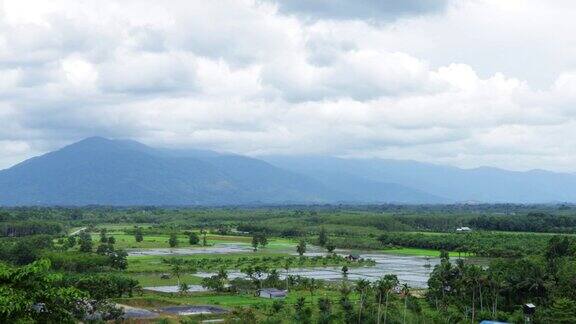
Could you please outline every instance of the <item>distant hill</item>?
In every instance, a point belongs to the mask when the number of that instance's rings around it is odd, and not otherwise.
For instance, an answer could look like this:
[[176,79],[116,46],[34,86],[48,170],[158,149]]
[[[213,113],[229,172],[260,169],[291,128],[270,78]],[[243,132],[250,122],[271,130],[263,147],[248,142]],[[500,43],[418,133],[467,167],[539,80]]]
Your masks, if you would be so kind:
[[47,154],[27,160],[8,169],[0,171],[0,205],[203,205],[329,203],[388,203],[429,204],[473,201],[482,202],[544,203],[549,202],[576,202],[576,179],[574,175],[543,171],[515,172],[492,168],[463,169],[409,161],[370,159],[342,159],[327,157],[285,157],[271,156],[261,159],[202,150],[175,150],[152,148],[137,142],[92,137]]
[[357,179],[379,183],[392,183],[433,195],[445,201],[456,202],[474,201],[478,202],[525,203],[543,203],[576,202],[576,176],[572,174],[537,170],[524,172],[510,171],[496,168],[484,167],[472,169],[463,169],[459,168],[412,161],[377,159],[343,159],[328,157],[277,157],[271,156],[263,159],[280,167],[309,176],[327,185],[336,181],[341,181],[342,174]]
[[273,166],[265,162],[241,156],[221,155],[214,152],[157,150],[136,142],[113,140],[97,137],[93,137],[68,146],[60,150],[27,160],[11,168],[0,171],[0,205],[81,205],[94,204],[117,205],[199,205],[259,203],[320,202],[330,201],[335,197],[333,193],[315,180]]

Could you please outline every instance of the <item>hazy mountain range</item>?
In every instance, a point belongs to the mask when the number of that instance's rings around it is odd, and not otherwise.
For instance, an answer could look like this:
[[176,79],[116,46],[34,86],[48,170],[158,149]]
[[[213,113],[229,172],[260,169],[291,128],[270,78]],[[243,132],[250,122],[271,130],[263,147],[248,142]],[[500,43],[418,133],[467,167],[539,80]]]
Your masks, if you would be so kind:
[[27,160],[8,169],[0,171],[0,205],[210,205],[308,203],[412,203],[497,202],[532,203],[555,202],[576,202],[576,175],[543,171],[516,172],[493,168],[463,169],[409,161],[373,159],[343,159],[328,157],[299,157],[271,156],[260,159],[200,150],[173,150],[152,148],[136,142],[92,137],[47,154]]

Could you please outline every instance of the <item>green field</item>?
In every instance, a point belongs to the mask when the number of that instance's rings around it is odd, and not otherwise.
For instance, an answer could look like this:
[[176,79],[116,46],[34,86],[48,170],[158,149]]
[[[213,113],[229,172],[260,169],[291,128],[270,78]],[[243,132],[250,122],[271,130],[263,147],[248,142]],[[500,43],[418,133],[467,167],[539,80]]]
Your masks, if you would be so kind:
[[[233,294],[205,292],[201,293],[193,293],[185,295],[145,291],[141,296],[130,298],[115,299],[117,302],[128,305],[143,307],[157,307],[167,305],[216,305],[224,307],[231,307],[251,305],[257,304],[262,305],[270,305],[274,300],[257,297],[252,294]],[[294,304],[299,297],[305,297],[308,303],[316,304],[319,298],[328,298],[337,303],[339,295],[334,289],[322,289],[314,292],[313,296],[308,291],[294,290],[290,292],[284,302],[290,304]],[[359,298],[358,294],[352,292],[349,299],[356,302]]]
[[[116,247],[124,249],[141,249],[164,248],[170,248],[169,242],[170,234],[164,234],[144,235],[142,242],[136,242],[134,235],[122,233],[124,231],[115,231],[109,230],[106,234],[107,237],[114,237]],[[245,236],[227,236],[223,235],[207,234],[207,243],[209,246],[221,243],[236,243],[250,246],[252,238]],[[273,250],[292,249],[296,246],[296,242],[292,240],[280,238],[270,238],[268,245],[264,248],[267,250]],[[200,245],[190,245],[188,237],[184,234],[177,234],[178,243],[177,248],[187,247],[203,247]],[[94,242],[99,242],[100,238],[100,233],[91,233]]]

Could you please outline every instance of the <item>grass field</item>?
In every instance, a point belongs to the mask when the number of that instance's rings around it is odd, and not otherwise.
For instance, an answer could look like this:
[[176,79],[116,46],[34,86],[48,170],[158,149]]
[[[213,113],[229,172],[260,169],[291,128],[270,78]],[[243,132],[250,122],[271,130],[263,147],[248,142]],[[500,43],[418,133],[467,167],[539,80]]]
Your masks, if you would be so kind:
[[[120,298],[115,301],[119,303],[137,307],[151,308],[160,307],[168,305],[218,305],[224,307],[232,307],[254,305],[268,305],[273,303],[274,300],[257,297],[251,294],[230,294],[206,292],[204,293],[193,293],[186,295],[151,292],[146,291],[140,296],[129,298]],[[323,289],[314,292],[313,297],[309,292],[292,290],[284,301],[288,304],[294,304],[298,297],[305,296],[308,303],[317,304],[318,298],[329,298],[336,304],[340,296],[339,291]],[[350,296],[351,301],[357,301],[360,297],[354,291]]]
[[[136,242],[134,235],[126,234],[120,231],[109,231],[106,235],[115,239],[115,247],[123,249],[141,249],[164,248],[170,248],[169,242],[169,234],[144,235],[142,242]],[[245,244],[246,246],[250,246],[252,239],[251,237],[241,236],[228,236],[209,234],[207,236],[207,244],[212,245],[222,243],[234,243]],[[271,238],[264,250],[273,250],[294,249],[297,243],[291,240],[280,238]],[[189,242],[188,236],[181,234],[177,234],[178,242],[177,247],[202,247],[199,245],[190,245]],[[99,242],[100,238],[100,233],[91,233],[94,242]]]

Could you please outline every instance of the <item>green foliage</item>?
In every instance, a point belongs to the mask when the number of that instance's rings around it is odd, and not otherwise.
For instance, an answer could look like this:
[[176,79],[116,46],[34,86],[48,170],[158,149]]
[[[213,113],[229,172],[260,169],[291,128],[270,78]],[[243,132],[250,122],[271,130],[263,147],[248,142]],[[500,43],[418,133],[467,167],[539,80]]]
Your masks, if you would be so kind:
[[197,233],[193,232],[192,231],[189,235],[189,244],[191,245],[195,245],[199,244],[200,240],[200,239]]
[[326,250],[330,253],[333,253],[336,247],[332,242],[328,242],[325,246]]
[[298,244],[296,250],[297,248],[297,252],[301,257],[306,251],[306,242],[304,240],[300,240]]
[[56,270],[71,272],[96,272],[107,271],[113,268],[112,259],[106,255],[101,255],[94,253],[83,253],[72,251],[47,251],[42,253],[42,257],[51,260],[52,268]]
[[176,247],[178,245],[178,241],[176,233],[172,233],[170,236],[168,243],[169,243],[170,247]]
[[81,318],[85,312],[79,301],[88,296],[76,288],[59,286],[60,276],[49,273],[50,265],[49,260],[41,260],[20,268],[10,268],[0,263],[0,322],[4,323],[27,322],[54,323],[75,323],[77,319]]
[[334,317],[332,313],[332,305],[330,299],[326,298],[320,298],[318,301],[319,316],[318,321],[319,324],[325,324],[332,323]]
[[107,243],[108,241],[108,239],[106,235],[107,231],[106,228],[102,228],[100,231],[100,242],[103,243]]
[[306,306],[306,301],[304,297],[303,297],[298,298],[298,299],[294,305],[295,313],[295,321],[299,323],[311,323],[311,319],[312,311],[309,307]]
[[143,240],[143,232],[141,227],[137,227],[135,230],[134,237],[135,235],[135,241],[138,242],[142,242]]
[[207,289],[212,290],[219,292],[225,291],[225,288],[228,281],[228,276],[227,272],[223,269],[219,269],[221,270],[215,275],[210,277],[204,278],[203,278],[202,282],[202,286]]
[[[28,264],[43,257],[52,261],[52,270],[61,277],[49,284],[54,287],[72,287],[84,297],[77,308],[58,322],[80,319],[94,297],[96,307],[113,318],[116,311],[107,302],[108,297],[127,298],[139,290],[135,282],[105,277],[125,270],[136,278],[140,272],[172,272],[171,284],[177,278],[181,286],[201,281],[190,274],[197,270],[208,271],[224,270],[202,282],[216,292],[167,296],[147,292],[144,298],[162,298],[166,303],[216,302],[229,300],[250,307],[237,311],[230,321],[242,318],[260,323],[286,323],[292,320],[305,323],[403,323],[426,323],[467,322],[494,319],[505,321],[523,320],[518,306],[531,301],[539,307],[534,322],[573,322],[576,279],[576,245],[573,238],[543,233],[553,231],[575,233],[573,207],[495,205],[455,206],[334,206],[254,208],[184,208],[179,209],[90,207],[81,209],[43,208],[0,209],[0,229],[19,229],[0,241],[0,258],[11,264]],[[358,281],[351,290],[352,281],[338,284],[291,276],[281,280],[278,269],[304,267],[335,266],[346,269],[371,264],[364,260],[353,262],[336,255],[325,257],[287,256],[277,251],[278,236],[293,237],[300,241],[296,249],[301,256],[306,252],[306,238],[322,245],[330,252],[337,248],[374,249],[395,249],[399,247],[451,251],[442,253],[442,262],[433,270],[425,300],[417,298],[421,292],[400,287],[392,276],[383,277],[374,284]],[[264,247],[270,238],[271,247],[258,253],[172,257],[136,257],[128,259],[125,252],[114,248],[114,243],[120,247],[153,247],[155,241],[164,246],[170,234],[187,235],[190,243],[208,245],[206,233],[230,234],[234,228],[234,237],[215,237],[214,243],[227,239],[249,243],[252,237],[258,248]],[[96,233],[105,226],[105,239],[95,250],[87,232],[75,237],[30,235],[42,230],[43,223],[62,224],[58,233],[64,233],[67,227],[88,227],[89,232]],[[257,299],[253,293],[263,287],[289,288],[290,293],[284,304],[275,305],[273,301]],[[476,255],[506,258],[493,260],[488,267],[479,267],[464,261],[449,259],[457,255],[455,251],[470,252]],[[226,270],[241,269],[249,278],[227,279]],[[473,226],[473,233],[459,234],[452,232],[459,226]],[[509,233],[523,230],[537,231],[542,233]],[[13,316],[33,316],[15,311]],[[488,229],[508,232],[489,232],[481,229]],[[202,227],[200,235],[193,232]],[[135,245],[133,239],[144,243]],[[0,291],[6,290],[2,281]],[[135,223],[147,225],[135,227]]]
[[328,242],[328,235],[326,229],[323,227],[321,227],[318,237],[318,245],[324,247]]
[[122,250],[116,250],[108,254],[109,263],[107,264],[114,269],[123,270],[127,269],[128,265],[127,258],[128,255],[126,251]]
[[442,250],[468,252],[481,256],[500,257],[516,257],[540,252],[546,247],[549,237],[541,235],[523,234],[492,233],[488,232],[458,233],[426,233],[404,232],[391,232],[382,234],[378,237],[378,241],[384,246],[398,246],[420,248],[436,250]]
[[4,236],[7,237],[15,237],[33,235],[45,234],[52,235],[59,234],[63,232],[64,228],[61,224],[53,222],[39,221],[11,221],[9,222],[0,222],[0,237]]
[[137,280],[121,275],[112,273],[112,274],[69,275],[65,277],[64,284],[67,286],[73,286],[84,292],[88,293],[90,297],[99,300],[103,300],[110,298],[132,297],[136,293],[141,292],[141,288]]
[[67,249],[73,248],[76,244],[77,243],[76,236],[68,236],[64,245],[66,246],[63,246]]
[[91,238],[90,234],[86,231],[82,231],[79,236],[80,251],[83,252],[91,252],[93,248],[92,238]]
[[561,298],[554,300],[552,305],[548,309],[544,310],[542,315],[540,316],[540,320],[544,323],[550,323],[567,324],[576,323],[576,301],[565,298]]
[[268,240],[265,233],[261,232],[262,233],[254,233],[252,239],[251,244],[255,252],[256,250],[257,252],[258,246],[264,247],[268,244]]
[[484,319],[503,319],[502,311],[512,314],[518,306],[530,302],[538,305],[537,317],[544,323],[552,322],[565,323],[570,323],[574,321],[574,294],[573,289],[576,278],[574,271],[575,260],[572,254],[574,241],[568,238],[560,237],[552,237],[541,255],[509,260],[502,259],[495,260],[486,268],[471,264],[467,264],[463,259],[458,259],[455,265],[451,263],[447,256],[443,256],[441,263],[435,267],[428,282],[429,289],[427,293],[427,298],[431,306],[437,307],[452,318],[461,317],[470,317],[472,321]]

